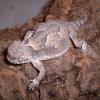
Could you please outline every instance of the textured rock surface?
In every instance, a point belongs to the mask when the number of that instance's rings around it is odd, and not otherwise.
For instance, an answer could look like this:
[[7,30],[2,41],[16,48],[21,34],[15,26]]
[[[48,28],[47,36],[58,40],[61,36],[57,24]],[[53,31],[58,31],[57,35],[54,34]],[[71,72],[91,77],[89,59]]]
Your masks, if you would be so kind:
[[47,70],[47,74],[46,76],[41,83],[38,89],[33,92],[28,91],[27,88],[28,83],[29,85],[29,80],[36,77],[37,73],[37,71],[30,64],[20,65],[15,65],[11,64],[6,60],[6,56],[7,52],[6,52],[8,45],[14,41],[14,40],[19,39],[23,36],[25,32],[32,29],[37,23],[50,19],[71,20],[77,20],[84,16],[86,14],[88,15],[88,19],[85,25],[80,28],[77,33],[80,37],[85,39],[95,50],[95,51],[99,56],[100,57],[100,10],[100,4],[99,0],[74,0],[76,1],[70,0],[54,0],[44,9],[46,9],[43,13],[28,21],[22,26],[18,27],[14,27],[13,29],[9,29],[1,30],[0,33],[0,100],[99,100],[100,98],[100,58],[96,59],[90,58],[83,54],[81,50],[78,49],[71,46],[68,52],[63,55],[62,56],[52,60],[44,61],[43,62],[45,65]]

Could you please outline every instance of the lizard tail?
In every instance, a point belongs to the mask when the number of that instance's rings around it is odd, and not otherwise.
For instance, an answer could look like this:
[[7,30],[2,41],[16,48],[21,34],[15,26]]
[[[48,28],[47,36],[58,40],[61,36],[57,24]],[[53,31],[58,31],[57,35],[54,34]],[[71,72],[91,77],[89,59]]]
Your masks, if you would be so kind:
[[80,27],[81,25],[85,25],[84,24],[87,20],[87,18],[88,20],[87,15],[85,15],[84,18],[81,19],[77,21],[75,21],[77,27]]
[[87,20],[87,15],[85,15],[83,19],[82,17],[81,19],[77,21],[73,21],[70,23],[71,29],[72,30],[73,29],[78,30],[81,25],[84,25]]

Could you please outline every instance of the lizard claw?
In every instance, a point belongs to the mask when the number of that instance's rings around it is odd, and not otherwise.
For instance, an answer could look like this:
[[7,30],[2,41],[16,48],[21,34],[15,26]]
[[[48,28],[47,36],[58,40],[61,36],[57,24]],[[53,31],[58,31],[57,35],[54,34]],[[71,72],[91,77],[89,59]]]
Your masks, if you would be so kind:
[[96,53],[94,49],[89,45],[85,42],[84,43],[82,46],[83,52],[90,57],[95,58],[97,58],[98,60],[99,57]]
[[39,83],[39,81],[35,79],[29,81],[32,82],[29,86],[29,90],[33,90],[32,91],[36,88],[38,87]]

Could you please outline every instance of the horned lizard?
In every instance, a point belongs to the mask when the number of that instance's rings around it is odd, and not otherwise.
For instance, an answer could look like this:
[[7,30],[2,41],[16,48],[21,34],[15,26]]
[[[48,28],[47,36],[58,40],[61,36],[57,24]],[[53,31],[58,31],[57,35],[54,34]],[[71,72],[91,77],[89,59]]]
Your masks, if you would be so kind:
[[92,52],[88,50],[91,50],[90,47],[85,40],[79,40],[77,37],[76,31],[80,26],[80,25],[85,23],[87,18],[86,16],[83,20],[77,21],[67,22],[56,20],[50,20],[43,23],[41,23],[36,27],[32,30],[34,31],[28,31],[24,37],[24,39],[22,40],[16,41],[8,47],[8,52],[7,59],[12,63],[17,64],[28,63],[32,63],[36,69],[38,69],[40,72],[38,76],[34,79],[30,81],[33,82],[29,85],[29,89],[32,90],[37,87],[44,76],[46,72],[46,70],[41,60],[46,60],[55,58],[60,56],[64,54],[68,49],[70,45],[70,40],[72,40],[75,46],[82,49],[83,51],[87,53]]

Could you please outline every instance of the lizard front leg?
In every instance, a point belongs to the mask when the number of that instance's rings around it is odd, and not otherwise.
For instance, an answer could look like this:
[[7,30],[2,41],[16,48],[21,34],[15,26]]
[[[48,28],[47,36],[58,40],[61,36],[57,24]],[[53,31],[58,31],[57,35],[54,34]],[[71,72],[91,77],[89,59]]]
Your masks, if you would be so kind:
[[40,82],[44,76],[46,72],[46,68],[45,70],[43,63],[39,60],[35,60],[33,58],[31,62],[34,66],[34,67],[40,71],[39,75],[34,79],[30,81],[33,82],[29,85],[29,89],[32,90],[34,90],[35,87],[39,87],[38,86]]

